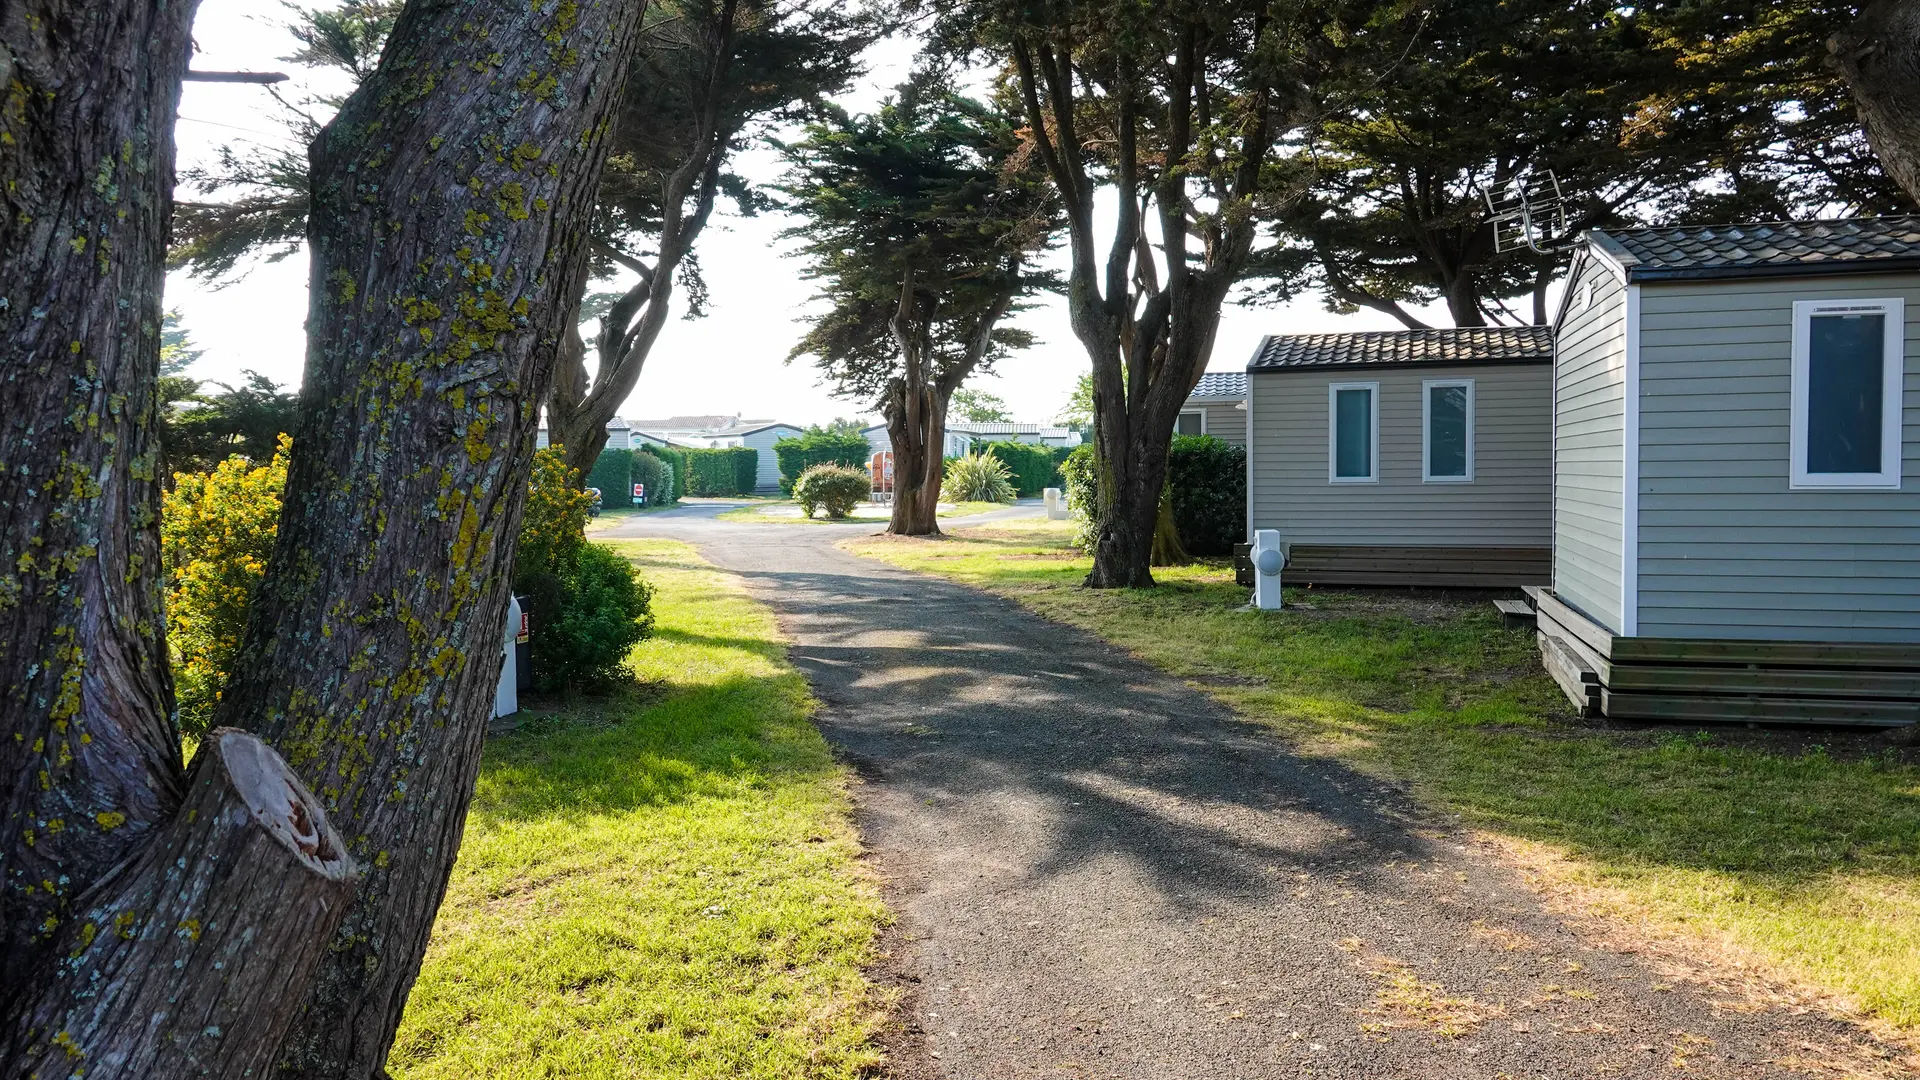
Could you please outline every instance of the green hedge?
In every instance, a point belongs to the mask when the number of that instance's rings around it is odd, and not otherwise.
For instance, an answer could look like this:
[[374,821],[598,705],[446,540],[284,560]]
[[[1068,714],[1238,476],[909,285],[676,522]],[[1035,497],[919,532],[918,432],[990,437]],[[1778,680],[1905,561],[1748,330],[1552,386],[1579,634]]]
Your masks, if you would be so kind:
[[609,449],[602,451],[583,483],[586,488],[599,488],[602,493],[602,507],[608,509],[631,507],[631,476],[634,454],[631,450]]
[[[655,456],[637,452],[632,454],[631,483],[645,484],[647,505],[652,506],[670,505],[676,499],[671,469],[667,462]],[[630,485],[627,493],[632,494]]]
[[1245,448],[1211,436],[1174,436],[1170,450],[1166,481],[1171,491],[1174,521],[1182,542],[1190,554],[1215,556],[1232,555],[1233,545],[1246,540],[1247,460]]
[[752,493],[756,488],[759,457],[757,450],[745,446],[713,449],[690,449],[684,452],[688,468],[688,494],[699,497],[724,497]]
[[798,437],[786,437],[775,442],[773,448],[779,465],[782,493],[791,494],[795,482],[801,474],[816,465],[831,464],[860,468],[867,467],[872,450],[868,441],[858,434],[810,431]]
[[656,505],[667,505],[676,502],[688,493],[688,469],[684,450],[658,446],[649,443],[642,443],[636,449],[636,456],[646,456],[658,461],[668,470],[667,481],[669,481],[664,499],[649,498]]
[[1038,444],[1021,443],[1014,441],[998,441],[985,444],[979,450],[983,455],[995,457],[1005,465],[1018,498],[1028,498],[1040,495],[1046,487],[1054,486],[1058,468],[1053,448]]
[[[1170,448],[1167,477],[1176,528],[1188,552],[1197,555],[1230,555],[1234,544],[1246,540],[1246,449],[1210,436],[1174,436]],[[1064,464],[1065,485],[1076,527],[1076,543],[1084,547],[1091,542],[1093,522],[1098,509],[1096,460],[1092,444],[1084,444],[1072,451]]]

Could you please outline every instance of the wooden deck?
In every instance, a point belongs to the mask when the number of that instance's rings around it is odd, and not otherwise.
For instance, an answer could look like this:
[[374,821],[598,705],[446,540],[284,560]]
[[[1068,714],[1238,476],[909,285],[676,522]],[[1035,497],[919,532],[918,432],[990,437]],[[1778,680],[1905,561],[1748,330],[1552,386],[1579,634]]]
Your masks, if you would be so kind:
[[1469,547],[1313,545],[1293,544],[1289,549],[1289,562],[1283,576],[1288,584],[1382,586],[1516,588],[1550,577],[1551,549],[1544,547]]
[[1584,715],[1647,721],[1785,723],[1902,726],[1920,722],[1920,645],[1901,645],[1635,637],[1617,637],[1539,585],[1524,589],[1534,606],[1544,666]]

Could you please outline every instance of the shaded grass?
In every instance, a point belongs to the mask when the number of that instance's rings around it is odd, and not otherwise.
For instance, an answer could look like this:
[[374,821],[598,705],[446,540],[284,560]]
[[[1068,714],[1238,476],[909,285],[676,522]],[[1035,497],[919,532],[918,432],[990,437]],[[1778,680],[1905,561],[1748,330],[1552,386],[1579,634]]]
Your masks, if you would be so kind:
[[633,653],[644,691],[527,719],[517,732],[490,741],[458,861],[389,1066],[397,1078],[574,1077],[857,1077],[878,1060],[869,1040],[884,1002],[861,975],[884,917],[875,887],[860,871],[841,771],[808,718],[814,704],[802,677],[787,664],[771,614],[676,541],[618,541],[654,586],[658,633]]
[[1242,714],[1271,726],[1306,753],[1328,755],[1405,785],[1426,803],[1458,813],[1474,826],[1566,855],[1573,884],[1601,886],[1619,913],[1657,929],[1708,939],[1784,978],[1827,992],[1913,1033],[1920,1032],[1920,757],[1910,734],[1611,727],[1579,721],[1540,668],[1532,632],[1504,630],[1486,599],[1290,590],[1283,612],[1251,612],[1225,563],[1156,570],[1157,590],[1095,591],[1077,587],[1091,563],[1067,545],[1064,522],[1013,522],[960,532],[947,540],[862,539],[844,545],[856,552],[1010,595],[1042,615],[1089,630],[1204,688]]

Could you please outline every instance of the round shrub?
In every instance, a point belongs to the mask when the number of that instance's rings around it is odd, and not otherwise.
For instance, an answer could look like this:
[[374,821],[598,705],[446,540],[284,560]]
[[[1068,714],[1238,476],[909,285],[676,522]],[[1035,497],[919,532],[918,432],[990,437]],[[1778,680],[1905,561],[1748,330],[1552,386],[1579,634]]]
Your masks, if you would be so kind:
[[539,690],[592,690],[618,680],[632,647],[650,634],[653,622],[650,607],[651,592],[630,563],[611,548],[586,541],[584,533],[589,497],[578,484],[578,472],[568,467],[557,447],[536,452],[515,560],[514,590],[525,597],[531,614],[533,683]]
[[817,509],[824,508],[829,519],[845,519],[857,505],[870,497],[872,485],[868,470],[840,464],[816,464],[801,472],[793,485],[793,496],[807,518],[813,517]]
[[606,545],[586,542],[577,550],[572,564],[557,571],[536,575],[526,582],[532,610],[531,646],[534,686],[545,691],[575,691],[599,689],[619,681],[627,672],[626,661],[632,647],[650,635],[653,625],[650,604],[652,593],[630,561]]

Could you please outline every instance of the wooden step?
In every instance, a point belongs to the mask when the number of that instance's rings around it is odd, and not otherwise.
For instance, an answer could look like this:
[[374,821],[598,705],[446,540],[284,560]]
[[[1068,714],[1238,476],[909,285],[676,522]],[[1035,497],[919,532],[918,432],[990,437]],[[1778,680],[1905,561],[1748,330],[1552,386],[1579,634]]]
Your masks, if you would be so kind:
[[1536,625],[1536,615],[1533,607],[1523,600],[1497,599],[1493,602],[1495,607],[1501,614],[1503,627],[1509,629],[1529,628]]

